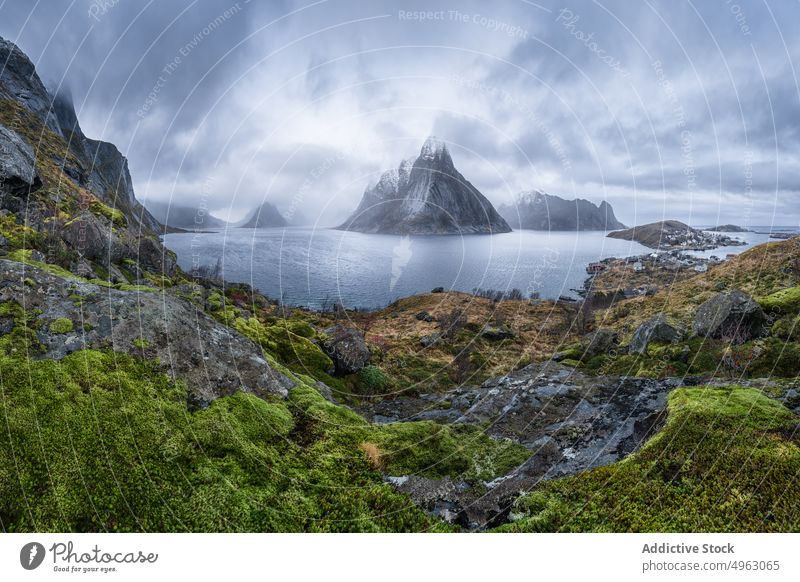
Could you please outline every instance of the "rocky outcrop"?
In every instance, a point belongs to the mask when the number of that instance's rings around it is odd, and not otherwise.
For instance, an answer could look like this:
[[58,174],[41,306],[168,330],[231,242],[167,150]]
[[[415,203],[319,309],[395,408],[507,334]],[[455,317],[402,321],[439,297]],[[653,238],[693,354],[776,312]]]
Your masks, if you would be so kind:
[[275,205],[267,201],[265,201],[251,213],[247,220],[240,226],[243,228],[260,228],[283,227],[287,226],[288,222]]
[[[284,396],[294,383],[267,363],[260,347],[237,332],[215,321],[187,301],[159,292],[121,291],[52,275],[43,270],[7,260],[0,260],[0,302],[16,301],[28,312],[37,312],[37,338],[43,349],[34,357],[59,359],[72,352],[86,348],[103,349],[132,353],[159,362],[164,371],[174,378],[185,381],[190,395],[190,408],[203,407],[215,399],[241,390],[263,397]],[[48,325],[58,319],[67,319],[74,323],[66,333],[52,333]]]
[[401,396],[389,402],[378,403],[363,411],[377,421],[433,420],[439,422],[485,426],[488,434],[497,438],[509,438],[529,448],[533,454],[527,461],[503,477],[487,483],[474,484],[450,480],[427,480],[419,477],[393,476],[390,480],[398,489],[407,493],[422,506],[443,518],[472,529],[482,529],[503,522],[515,498],[522,492],[530,490],[540,482],[616,462],[635,451],[664,421],[668,393],[683,383],[678,379],[656,380],[630,377],[588,376],[570,367],[552,363],[531,365],[505,376],[492,378],[479,387],[456,388],[442,395]]
[[42,183],[36,168],[34,152],[28,143],[16,132],[0,124],[0,207],[13,212],[21,210],[28,195],[41,187]]
[[495,325],[491,324],[487,324],[481,329],[480,336],[483,338],[490,341],[501,341],[514,338],[515,334],[511,328],[504,324]]
[[[74,266],[82,272],[118,272],[122,261],[133,262],[123,267],[139,278],[142,271],[173,276],[177,268],[174,254],[164,249],[156,235],[164,229],[136,199],[126,159],[113,144],[88,138],[82,132],[70,96],[63,92],[53,96],[48,93],[38,76],[32,63],[13,43],[0,39],[0,99],[6,100],[3,120],[8,125],[0,127],[0,207],[17,215],[17,221],[21,223],[23,210],[26,225],[36,230],[47,231],[48,256],[60,257],[61,267]],[[27,198],[27,194],[43,186],[44,195]],[[84,264],[95,260],[99,265]]]
[[80,167],[73,171],[78,174],[74,178],[107,205],[124,213],[131,225],[149,232],[158,233],[163,230],[161,225],[136,198],[127,160],[114,144],[89,138],[84,135],[78,121],[70,95],[64,91],[54,96],[52,108],[64,138],[72,152],[80,163]]
[[32,62],[15,44],[0,37],[0,98],[12,99],[19,102],[27,109],[37,115],[48,128],[61,135],[60,127],[51,105],[52,99],[40,79]]
[[497,209],[511,227],[535,230],[561,230],[572,231],[625,229],[625,225],[618,221],[610,204],[604,200],[598,206],[585,199],[568,200],[536,190],[520,193],[514,205],[503,205]]
[[425,143],[416,159],[403,161],[398,168],[385,172],[375,186],[367,188],[357,209],[339,229],[370,233],[433,235],[438,234],[484,234],[510,232],[510,227],[486,198],[456,170],[445,143],[431,136]]
[[334,363],[336,375],[345,375],[357,372],[367,365],[370,359],[370,352],[361,333],[357,330],[340,325],[335,325],[324,330],[325,338],[321,343],[322,349]]
[[680,341],[683,336],[683,331],[676,325],[671,324],[663,314],[658,314],[642,324],[636,329],[628,346],[629,352],[644,354],[650,342],[672,343]]
[[765,319],[764,312],[758,303],[745,293],[739,290],[732,290],[726,292],[718,293],[701,305],[696,312],[694,320],[694,331],[698,336],[724,339],[733,343],[742,343],[758,337],[762,331]]

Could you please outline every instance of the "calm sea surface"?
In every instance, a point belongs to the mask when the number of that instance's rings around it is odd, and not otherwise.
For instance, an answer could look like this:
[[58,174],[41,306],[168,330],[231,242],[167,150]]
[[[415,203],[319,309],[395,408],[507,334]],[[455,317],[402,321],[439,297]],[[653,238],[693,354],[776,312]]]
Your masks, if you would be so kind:
[[[187,271],[198,265],[214,265],[221,256],[226,280],[249,283],[266,295],[296,305],[318,308],[329,302],[340,302],[348,307],[382,307],[398,298],[429,291],[435,287],[465,291],[478,287],[502,290],[519,288],[526,296],[535,291],[543,298],[556,298],[562,295],[575,296],[573,289],[582,287],[587,263],[611,256],[620,257],[644,254],[651,251],[638,243],[607,238],[604,232],[520,231],[488,236],[407,237],[356,233],[316,228],[292,227],[269,229],[230,228],[214,233],[174,233],[163,236],[166,246],[177,253],[180,266]],[[768,239],[767,235],[737,234],[749,245],[721,249],[704,254],[737,253]]]

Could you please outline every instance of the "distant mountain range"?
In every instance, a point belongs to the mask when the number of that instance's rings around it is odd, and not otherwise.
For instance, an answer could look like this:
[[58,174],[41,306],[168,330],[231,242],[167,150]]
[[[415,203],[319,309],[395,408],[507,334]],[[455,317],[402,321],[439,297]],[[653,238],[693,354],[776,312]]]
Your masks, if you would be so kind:
[[415,160],[403,160],[397,168],[385,172],[374,186],[367,188],[356,210],[338,229],[368,233],[432,235],[447,234],[484,234],[509,232],[511,228],[487,199],[457,171],[445,143],[433,137],[428,137]]
[[174,228],[190,230],[203,230],[224,228],[228,222],[210,215],[208,210],[172,203],[168,203],[156,201],[148,201],[145,205],[152,215],[161,223]]
[[262,205],[254,209],[244,223],[238,226],[245,228],[262,228],[281,227],[288,226],[288,222],[275,205],[265,200]]
[[615,230],[627,227],[616,219],[613,208],[608,202],[602,201],[599,206],[587,200],[581,199],[568,200],[536,190],[519,193],[515,205],[501,205],[498,210],[505,220],[514,228],[537,230]]

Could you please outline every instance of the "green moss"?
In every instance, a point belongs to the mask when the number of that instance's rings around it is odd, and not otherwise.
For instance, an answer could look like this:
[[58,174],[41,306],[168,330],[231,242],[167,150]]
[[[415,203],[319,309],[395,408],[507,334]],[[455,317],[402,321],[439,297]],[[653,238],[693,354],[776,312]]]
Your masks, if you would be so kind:
[[97,216],[101,216],[106,218],[111,221],[115,226],[122,227],[127,226],[127,220],[123,212],[119,209],[110,207],[96,199],[91,201],[89,208],[91,212]]
[[78,280],[85,280],[76,276],[69,271],[57,265],[40,262],[32,259],[32,249],[17,249],[8,254],[8,260],[16,261],[34,267],[39,268],[49,273],[65,279]]
[[35,246],[40,237],[40,233],[29,227],[23,225],[17,224],[15,214],[9,214],[4,216],[0,216],[0,233],[7,240],[9,249],[13,250],[22,248]]
[[[0,519],[6,531],[445,531],[451,528],[431,518],[386,484],[359,447],[365,442],[377,443],[387,472],[491,479],[525,459],[529,451],[513,443],[491,439],[474,427],[457,429],[426,422],[375,426],[348,409],[328,403],[312,386],[302,383],[290,392],[289,400],[264,400],[242,392],[216,400],[206,409],[190,414],[186,409],[187,392],[148,362],[117,353],[81,351],[57,361],[0,356],[0,377],[4,378],[0,412],[5,424],[0,442]],[[18,313],[17,307],[7,306],[0,311]]]
[[791,313],[798,313],[800,310],[800,285],[795,287],[784,289],[762,298],[758,300],[763,309],[768,312],[784,314]]
[[113,287],[122,291],[128,291],[143,292],[150,293],[159,291],[159,289],[152,287],[144,285],[122,284],[118,284]]
[[796,340],[800,339],[800,316],[790,315],[786,315],[775,321],[771,328],[771,334],[774,336],[784,340]]
[[71,319],[67,318],[59,318],[49,323],[49,329],[51,333],[58,334],[70,333],[74,329],[74,325]]
[[139,349],[145,349],[149,347],[149,343],[146,339],[142,338],[137,338],[132,342],[135,347]]
[[308,322],[301,320],[291,320],[286,323],[288,328],[293,334],[310,339],[315,337],[316,333],[313,327]]
[[260,322],[257,318],[252,317],[247,319],[237,318],[233,323],[233,327],[246,336],[260,344],[263,348],[273,354],[282,362],[294,370],[311,376],[326,383],[331,379],[328,373],[333,367],[333,362],[317,345],[307,338],[293,333],[284,325],[280,324],[267,326]]
[[800,482],[795,478],[800,470],[800,450],[792,436],[797,419],[789,410],[754,389],[730,388],[683,388],[670,393],[667,425],[638,452],[621,462],[548,483],[519,499],[512,513],[514,523],[500,528],[505,531],[798,531],[800,518],[794,501],[800,493]]
[[210,310],[214,311],[222,309],[225,304],[225,301],[223,295],[217,291],[213,291],[209,296],[207,300]]

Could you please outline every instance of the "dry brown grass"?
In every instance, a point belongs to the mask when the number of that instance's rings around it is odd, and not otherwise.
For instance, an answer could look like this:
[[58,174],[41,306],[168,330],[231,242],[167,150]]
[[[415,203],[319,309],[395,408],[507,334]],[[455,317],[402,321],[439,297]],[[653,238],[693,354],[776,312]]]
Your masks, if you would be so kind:
[[382,453],[379,447],[374,442],[362,442],[359,447],[364,453],[368,463],[373,470],[381,470],[383,466],[383,462]]

